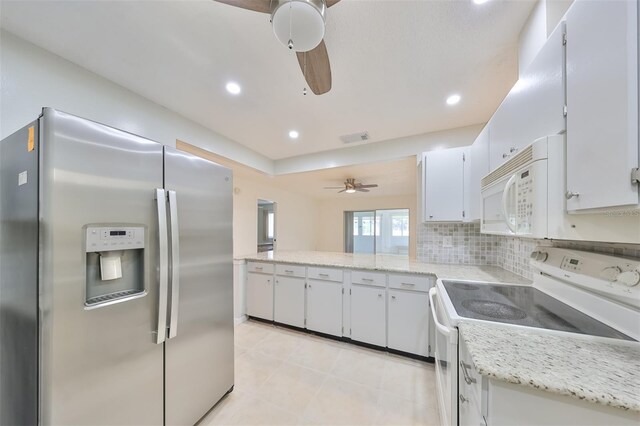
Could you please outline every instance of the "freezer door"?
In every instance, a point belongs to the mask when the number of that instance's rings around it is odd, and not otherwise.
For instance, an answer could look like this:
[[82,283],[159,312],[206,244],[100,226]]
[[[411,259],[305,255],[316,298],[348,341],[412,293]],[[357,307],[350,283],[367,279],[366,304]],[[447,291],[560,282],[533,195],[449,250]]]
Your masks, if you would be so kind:
[[[158,226],[155,190],[163,186],[163,157],[161,145],[134,135],[50,109],[45,109],[41,121],[41,166],[40,235],[41,239],[40,302],[40,387],[41,425],[159,425],[163,424],[163,344],[156,344],[158,313]],[[90,224],[102,226],[116,224],[143,227],[145,231],[143,256],[142,279],[146,295],[92,309],[86,307],[87,256],[85,248],[86,227]],[[119,279],[101,282],[105,289],[118,287]],[[128,273],[128,264],[122,263],[123,275]]]
[[[232,179],[230,170],[211,162],[165,146],[165,188],[169,194],[169,216],[172,223],[170,246],[179,245],[179,260],[174,249],[170,258],[172,262],[169,317],[169,337],[165,344],[165,417],[167,425],[186,425],[195,423],[233,387],[233,276],[232,253]],[[179,275],[179,285],[175,282]]]

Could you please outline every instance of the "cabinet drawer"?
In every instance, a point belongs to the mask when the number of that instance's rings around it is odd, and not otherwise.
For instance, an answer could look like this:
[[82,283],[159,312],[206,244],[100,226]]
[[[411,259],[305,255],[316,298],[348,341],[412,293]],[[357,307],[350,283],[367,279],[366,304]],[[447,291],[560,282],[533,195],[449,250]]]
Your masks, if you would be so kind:
[[458,361],[459,375],[459,385],[460,393],[464,393],[465,397],[474,401],[479,407],[479,402],[481,401],[482,389],[482,376],[477,371],[470,355],[462,338],[460,339],[459,362]]
[[305,278],[306,268],[303,266],[283,264],[275,264],[275,274],[282,276],[291,276],[296,277]]
[[270,274],[273,274],[274,270],[274,264],[270,263],[262,262],[248,262],[247,265],[247,271],[250,272]]
[[433,281],[432,277],[423,275],[403,275],[389,274],[389,287],[391,288],[428,292],[428,291],[432,285]]
[[312,279],[330,281],[342,282],[343,278],[343,271],[338,269],[324,268],[312,267],[308,267],[308,278]]
[[386,274],[382,273],[371,272],[365,271],[351,271],[351,282],[355,284],[359,284],[375,286],[384,287],[386,286]]

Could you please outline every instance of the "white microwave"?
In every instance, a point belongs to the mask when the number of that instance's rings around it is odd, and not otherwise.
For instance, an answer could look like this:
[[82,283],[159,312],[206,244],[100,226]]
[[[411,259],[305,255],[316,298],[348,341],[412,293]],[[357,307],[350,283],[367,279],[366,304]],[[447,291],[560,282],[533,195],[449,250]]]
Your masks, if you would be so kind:
[[[510,235],[535,238],[549,238],[549,221],[561,220],[564,211],[563,198],[565,182],[564,171],[564,135],[553,135],[536,140],[483,178],[481,182],[482,205],[481,220],[481,232],[487,234]],[[555,212],[553,216],[548,213]]]

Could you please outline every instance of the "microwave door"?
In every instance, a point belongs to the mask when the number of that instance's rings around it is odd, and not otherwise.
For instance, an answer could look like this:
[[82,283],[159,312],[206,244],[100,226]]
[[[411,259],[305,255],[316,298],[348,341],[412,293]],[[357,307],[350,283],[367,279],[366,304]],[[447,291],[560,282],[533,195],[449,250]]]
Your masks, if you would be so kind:
[[508,180],[503,191],[502,198],[502,210],[505,222],[510,232],[515,234],[517,230],[517,199],[516,194],[517,178],[517,174],[513,174]]

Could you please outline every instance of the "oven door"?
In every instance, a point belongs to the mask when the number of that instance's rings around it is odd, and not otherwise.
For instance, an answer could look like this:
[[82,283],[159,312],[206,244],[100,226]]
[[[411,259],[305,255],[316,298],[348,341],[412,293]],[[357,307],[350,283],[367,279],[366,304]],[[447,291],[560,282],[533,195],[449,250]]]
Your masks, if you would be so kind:
[[437,292],[437,288],[435,287],[430,289],[429,294],[432,315],[435,328],[435,350],[436,388],[438,399],[439,410],[442,424],[448,426],[457,426],[457,360],[458,354],[457,350],[458,338],[457,329],[449,325],[443,305]]

